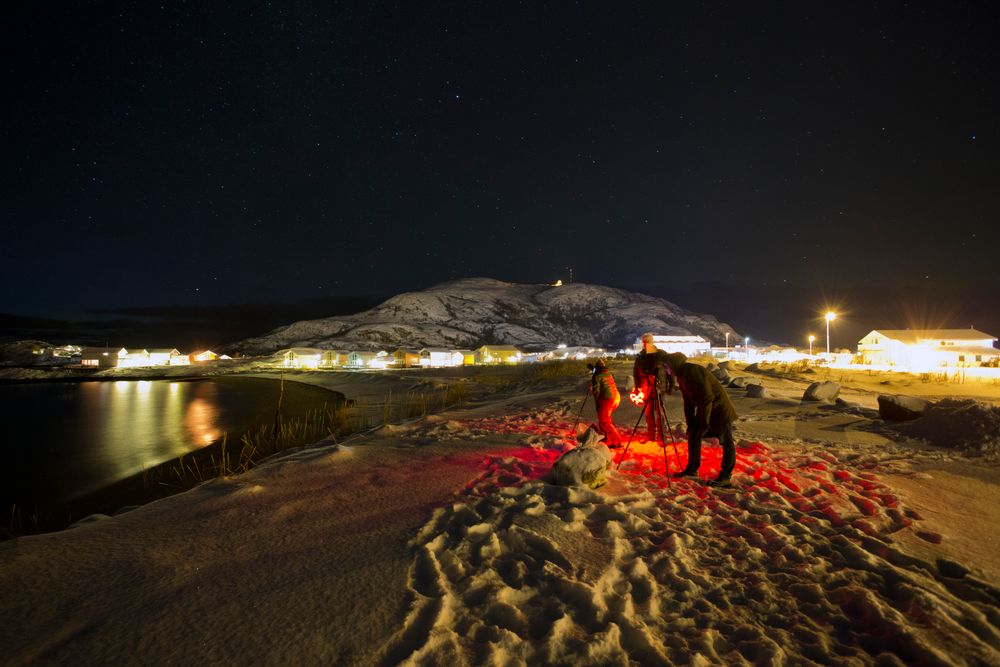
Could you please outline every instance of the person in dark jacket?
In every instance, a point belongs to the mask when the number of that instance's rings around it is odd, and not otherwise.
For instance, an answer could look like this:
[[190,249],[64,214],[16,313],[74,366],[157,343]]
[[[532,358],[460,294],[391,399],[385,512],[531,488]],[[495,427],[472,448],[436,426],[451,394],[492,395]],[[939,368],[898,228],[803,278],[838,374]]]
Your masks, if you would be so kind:
[[735,448],[732,424],[737,417],[735,409],[721,383],[704,367],[687,361],[686,356],[680,353],[667,354],[667,372],[673,377],[683,396],[685,417],[688,431],[688,461],[684,470],[674,474],[674,477],[697,476],[701,461],[701,440],[707,436],[717,437],[724,451],[718,478],[707,483],[712,486],[728,486],[735,463]]
[[[641,337],[643,349],[636,358],[633,368],[633,376],[635,391],[641,391],[646,401],[651,399],[654,388],[659,392],[661,404],[663,392],[672,393],[674,386],[673,378],[667,371],[667,353],[656,348],[652,334],[646,333]],[[657,411],[654,405],[650,405],[645,411],[648,441],[657,441],[657,426],[659,426],[661,442],[665,443],[673,440],[671,436],[662,432],[663,425],[657,418]]]
[[594,396],[598,417],[598,427],[605,436],[604,442],[610,448],[616,448],[621,446],[621,437],[612,420],[612,414],[620,402],[620,395],[613,377],[603,361],[599,359],[593,366],[593,374],[591,380],[591,390]]

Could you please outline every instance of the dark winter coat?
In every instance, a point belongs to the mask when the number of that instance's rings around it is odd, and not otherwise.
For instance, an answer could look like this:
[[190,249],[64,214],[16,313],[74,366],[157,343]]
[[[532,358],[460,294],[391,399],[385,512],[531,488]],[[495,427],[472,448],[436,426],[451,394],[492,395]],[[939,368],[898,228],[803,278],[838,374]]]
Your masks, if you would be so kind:
[[661,350],[657,350],[649,355],[644,351],[640,352],[635,361],[633,368],[633,379],[635,388],[643,388],[647,395],[655,377],[658,381],[660,390],[670,392],[674,389],[673,378],[666,371],[668,363],[668,354]]
[[710,432],[717,432],[723,425],[731,423],[736,420],[737,414],[733,405],[721,383],[704,367],[687,361],[682,353],[667,354],[667,365],[683,395],[685,418],[689,429],[702,430],[707,427]]
[[620,399],[620,395],[613,377],[610,371],[602,365],[598,365],[595,369],[591,381],[592,392],[596,399]]

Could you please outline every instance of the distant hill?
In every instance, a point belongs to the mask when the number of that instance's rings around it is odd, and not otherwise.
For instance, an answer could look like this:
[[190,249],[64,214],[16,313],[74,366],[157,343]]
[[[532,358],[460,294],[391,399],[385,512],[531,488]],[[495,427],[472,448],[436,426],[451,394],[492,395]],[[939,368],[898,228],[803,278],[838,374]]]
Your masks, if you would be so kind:
[[717,345],[723,345],[728,331],[733,342],[740,338],[732,328],[712,316],[688,311],[663,299],[608,287],[576,283],[560,286],[509,283],[489,278],[468,278],[440,284],[422,291],[399,294],[371,309],[357,314],[296,322],[228,346],[228,351],[252,355],[270,353],[286,347],[309,347],[355,349],[387,348],[396,346],[473,348],[485,343],[512,344],[530,350],[558,344],[603,346],[616,349],[630,344],[644,332],[704,336]]

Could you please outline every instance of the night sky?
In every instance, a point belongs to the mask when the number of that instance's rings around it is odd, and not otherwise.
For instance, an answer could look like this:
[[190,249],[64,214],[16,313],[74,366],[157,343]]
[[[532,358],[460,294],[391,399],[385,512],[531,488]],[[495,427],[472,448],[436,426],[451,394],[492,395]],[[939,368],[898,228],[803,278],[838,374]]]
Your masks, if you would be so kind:
[[[717,316],[748,336],[803,344],[806,332],[823,333],[816,316],[829,304],[844,315],[834,328],[836,345],[852,345],[872,327],[942,325],[979,328],[1000,336],[1000,279],[994,262],[1000,237],[998,26],[987,3],[648,3],[341,3],[325,1],[287,3],[41,3],[3,12],[2,215],[0,313],[51,318],[127,317],[135,313],[213,312],[221,304],[314,304],[313,317],[335,314],[337,298],[378,298],[470,275],[520,282],[573,280],[641,291]],[[245,336],[274,326],[263,318]]]

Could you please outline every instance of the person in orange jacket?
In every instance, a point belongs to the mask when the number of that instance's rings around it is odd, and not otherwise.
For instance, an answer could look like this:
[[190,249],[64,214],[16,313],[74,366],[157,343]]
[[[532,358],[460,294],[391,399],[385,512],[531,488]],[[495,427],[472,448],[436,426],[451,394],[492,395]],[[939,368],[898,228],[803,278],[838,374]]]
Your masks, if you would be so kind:
[[612,414],[620,402],[620,395],[613,377],[603,361],[599,360],[592,366],[593,374],[591,380],[591,391],[594,396],[598,417],[598,427],[605,436],[604,441],[609,448],[617,448],[621,446],[621,437],[612,420]]

